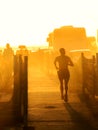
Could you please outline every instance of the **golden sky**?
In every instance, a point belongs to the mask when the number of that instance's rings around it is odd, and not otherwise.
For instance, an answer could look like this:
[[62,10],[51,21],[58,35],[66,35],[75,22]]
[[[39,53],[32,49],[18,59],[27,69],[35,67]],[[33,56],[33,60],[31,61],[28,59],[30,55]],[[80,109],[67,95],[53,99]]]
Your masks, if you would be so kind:
[[4,47],[6,43],[10,43],[12,46],[16,46],[20,44],[31,45],[31,46],[44,45],[42,46],[47,45],[46,40],[48,33],[52,31],[56,28],[58,28],[62,26],[71,25],[78,27],[84,27],[86,28],[86,32],[88,36],[96,36],[96,31],[98,28],[98,6],[97,2],[98,0],[0,0],[0,45],[4,45]]

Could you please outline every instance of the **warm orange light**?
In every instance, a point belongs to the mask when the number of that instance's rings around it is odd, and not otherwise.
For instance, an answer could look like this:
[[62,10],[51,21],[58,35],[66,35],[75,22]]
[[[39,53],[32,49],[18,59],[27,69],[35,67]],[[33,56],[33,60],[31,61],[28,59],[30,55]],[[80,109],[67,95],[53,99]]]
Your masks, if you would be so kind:
[[70,25],[76,26],[79,27],[85,27],[87,32],[87,35],[91,35],[95,36],[96,35],[96,31],[98,27],[98,15],[97,0],[90,0],[89,2],[84,0],[71,0],[67,1],[65,0],[35,0],[37,1],[31,0],[24,0],[26,1],[20,0],[15,1],[11,0],[5,2],[5,0],[4,1],[0,1],[0,46],[5,46],[6,43],[10,43],[12,47],[13,46],[17,46],[21,44],[24,44],[28,46],[47,46],[48,44],[46,41],[48,34],[56,28],[63,26]]

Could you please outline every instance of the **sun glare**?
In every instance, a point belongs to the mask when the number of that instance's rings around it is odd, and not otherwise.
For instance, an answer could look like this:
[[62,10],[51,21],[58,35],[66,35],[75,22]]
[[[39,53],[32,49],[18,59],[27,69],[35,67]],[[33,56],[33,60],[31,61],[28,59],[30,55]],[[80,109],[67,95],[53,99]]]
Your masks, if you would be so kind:
[[56,28],[58,28],[62,26],[72,25],[73,26],[82,27],[86,28],[87,35],[92,36],[96,36],[96,34],[98,26],[98,15],[97,0],[93,0],[89,1],[89,3],[84,0],[68,0],[70,1],[64,0],[40,0],[42,1],[36,0],[19,0],[15,1],[11,0],[7,1],[8,0],[4,0],[1,2],[0,0],[0,46],[5,46],[6,43],[10,43],[11,46],[17,46],[21,44],[23,44],[27,46],[48,46],[48,44],[46,40],[48,36],[48,34]]

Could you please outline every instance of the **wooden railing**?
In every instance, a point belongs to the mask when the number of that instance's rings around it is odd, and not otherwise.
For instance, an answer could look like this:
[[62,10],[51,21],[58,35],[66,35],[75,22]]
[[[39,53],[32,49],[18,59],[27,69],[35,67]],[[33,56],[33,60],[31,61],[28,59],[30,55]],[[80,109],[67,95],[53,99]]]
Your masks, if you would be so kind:
[[[10,85],[13,86],[13,90],[10,91],[12,92],[6,91],[7,96],[8,95],[11,95],[11,97],[8,101],[0,102],[0,107],[5,109],[1,109],[0,114],[0,126],[4,127],[5,126],[10,126],[14,124],[14,122],[16,126],[20,124],[21,125],[25,127],[27,126],[28,107],[28,58],[27,56],[15,55],[13,59],[13,69],[12,69],[14,74],[13,75],[13,84]],[[7,73],[10,71],[5,71],[5,73]],[[3,120],[2,117],[2,112],[3,114]],[[6,86],[7,88],[7,83]],[[5,88],[4,90],[6,90]],[[7,70],[7,67],[6,68]],[[8,82],[8,79],[7,80]],[[3,96],[3,93],[2,94]]]
[[21,120],[25,127],[27,125],[27,121],[28,109],[28,57],[26,56],[22,57],[24,56],[19,56],[15,55],[14,58],[14,89],[12,99],[14,108],[15,107],[17,107],[17,111],[16,111],[18,116]]
[[82,83],[82,87],[83,93],[87,93],[86,92],[92,97],[95,98],[95,94],[96,96],[98,94],[96,90],[97,86],[96,82],[97,78],[97,74],[96,76],[97,72],[96,69],[98,66],[96,64],[96,58],[97,57],[93,56],[90,58],[86,58],[82,52],[81,56],[82,64],[82,79],[83,77]]

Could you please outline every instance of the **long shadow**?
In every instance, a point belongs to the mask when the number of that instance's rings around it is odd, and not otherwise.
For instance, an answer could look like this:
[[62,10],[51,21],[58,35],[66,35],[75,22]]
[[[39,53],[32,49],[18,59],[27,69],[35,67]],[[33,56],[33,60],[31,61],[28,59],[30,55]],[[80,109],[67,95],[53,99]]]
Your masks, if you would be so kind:
[[95,128],[92,126],[91,126],[90,122],[83,117],[81,113],[77,112],[71,105],[72,104],[66,103],[64,103],[65,108],[66,108],[70,115],[73,123],[74,123],[75,129],[73,127],[73,130],[97,130],[97,128]]
[[92,113],[94,117],[94,118],[98,119],[98,101],[94,100],[95,99],[90,98],[88,94],[79,94],[78,96],[81,102],[85,103],[86,107],[88,107],[88,108]]

